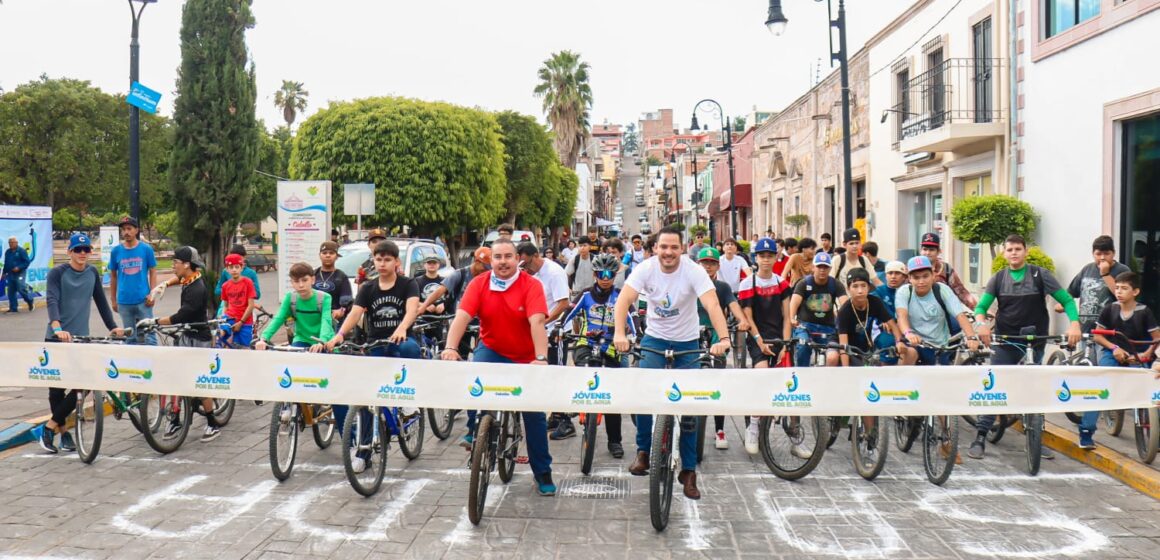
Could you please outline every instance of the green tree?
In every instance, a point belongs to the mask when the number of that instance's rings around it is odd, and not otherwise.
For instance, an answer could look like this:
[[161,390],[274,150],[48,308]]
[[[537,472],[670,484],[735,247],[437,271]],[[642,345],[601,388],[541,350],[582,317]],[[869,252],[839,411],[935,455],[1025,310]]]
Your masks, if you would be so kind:
[[496,119],[501,128],[505,157],[505,173],[507,181],[506,222],[516,223],[518,217],[521,225],[539,227],[547,225],[553,215],[560,193],[560,182],[556,168],[560,166],[547,131],[532,117],[509,111],[496,113]]
[[539,84],[534,88],[534,94],[543,99],[543,109],[554,135],[554,144],[561,162],[567,169],[574,169],[585,140],[589,137],[589,112],[594,101],[589,81],[589,64],[581,61],[579,54],[566,50],[554,54],[546,60],[538,71]]
[[54,230],[67,232],[76,230],[80,224],[80,218],[76,211],[69,208],[62,208],[58,210],[54,210],[52,217],[52,221]]
[[179,72],[174,114],[175,136],[169,178],[176,205],[180,241],[198,247],[211,271],[207,278],[212,282],[229,240],[249,205],[261,138],[258,123],[255,118],[256,90],[254,70],[245,42],[245,31],[254,26],[249,0],[187,0],[183,9],[181,36],[182,63]]
[[286,168],[287,160],[284,155],[284,149],[285,143],[276,136],[279,131],[288,130],[284,127],[279,127],[273,136],[267,132],[263,124],[259,126],[261,141],[259,148],[257,170],[251,177],[251,196],[249,204],[240,218],[241,223],[260,222],[276,214],[276,194],[278,177],[286,177],[288,173]]
[[1029,240],[1036,227],[1037,216],[1031,205],[1014,197],[1006,195],[969,196],[957,200],[950,212],[952,232],[956,239],[964,242],[985,244],[991,249],[992,258],[996,256],[995,247],[1000,244],[1011,234],[1018,234]]
[[282,112],[287,128],[291,127],[299,113],[306,110],[309,92],[305,91],[303,82],[297,82],[283,79],[281,88],[275,93],[274,103]]
[[733,131],[740,133],[746,130],[746,117],[736,116],[733,121]]
[[626,126],[622,146],[625,152],[634,152],[638,150],[639,144],[639,136],[636,127],[636,123],[630,123]]
[[557,165],[555,174],[559,183],[559,197],[548,225],[552,229],[551,240],[551,246],[557,246],[559,242],[559,236],[561,228],[570,225],[573,221],[575,208],[579,194],[579,176],[571,169],[565,168],[561,165]]
[[[420,235],[453,234],[494,224],[502,216],[506,185],[500,127],[493,114],[448,104],[389,97],[380,97],[347,102],[336,102],[311,116],[299,126],[290,163],[290,178],[329,180],[338,185],[345,183],[373,183],[377,185],[375,222],[394,226],[407,224]],[[342,213],[341,189],[336,189],[333,206]]]
[[646,167],[655,167],[663,165],[660,159],[653,155],[648,155],[646,162]]

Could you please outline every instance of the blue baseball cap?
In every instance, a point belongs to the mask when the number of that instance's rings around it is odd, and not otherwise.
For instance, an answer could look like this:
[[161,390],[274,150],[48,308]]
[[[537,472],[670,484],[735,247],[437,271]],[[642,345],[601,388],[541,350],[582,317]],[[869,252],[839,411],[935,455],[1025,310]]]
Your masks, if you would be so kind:
[[83,233],[74,233],[70,238],[68,250],[70,253],[79,247],[87,247],[91,249],[92,245],[89,236]]
[[777,253],[777,246],[775,241],[768,237],[763,237],[758,240],[754,249],[755,254],[765,252]]
[[920,270],[929,270],[933,269],[930,259],[925,256],[914,256],[908,260],[907,267],[910,273],[913,273]]
[[823,251],[816,251],[813,261],[813,265],[816,266],[823,265],[828,267],[832,267],[832,259],[830,254]]

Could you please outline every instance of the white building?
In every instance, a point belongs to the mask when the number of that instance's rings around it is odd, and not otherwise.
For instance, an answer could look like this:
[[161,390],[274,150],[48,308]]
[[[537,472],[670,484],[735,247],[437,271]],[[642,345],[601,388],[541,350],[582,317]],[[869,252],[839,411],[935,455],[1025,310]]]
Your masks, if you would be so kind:
[[580,232],[586,232],[589,225],[594,224],[591,211],[594,194],[594,184],[597,179],[593,165],[583,160],[577,163],[575,171],[579,179],[578,191],[574,213],[573,225],[572,230],[574,235],[579,235]]
[[1116,240],[1117,258],[1145,275],[1143,299],[1156,310],[1160,305],[1160,163],[1160,0],[1023,0],[1017,14],[1019,65],[1017,116],[1020,197],[1032,204],[1042,217],[1035,239],[1055,261],[1060,281],[1067,282],[1090,258],[1091,242],[1096,235],[1109,234]]

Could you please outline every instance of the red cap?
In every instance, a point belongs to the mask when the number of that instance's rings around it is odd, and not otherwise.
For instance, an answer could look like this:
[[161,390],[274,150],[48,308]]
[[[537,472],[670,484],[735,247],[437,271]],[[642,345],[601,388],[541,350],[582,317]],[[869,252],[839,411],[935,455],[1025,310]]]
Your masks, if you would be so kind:
[[240,265],[244,265],[244,259],[241,255],[235,254],[230,254],[225,257],[224,261],[226,266]]

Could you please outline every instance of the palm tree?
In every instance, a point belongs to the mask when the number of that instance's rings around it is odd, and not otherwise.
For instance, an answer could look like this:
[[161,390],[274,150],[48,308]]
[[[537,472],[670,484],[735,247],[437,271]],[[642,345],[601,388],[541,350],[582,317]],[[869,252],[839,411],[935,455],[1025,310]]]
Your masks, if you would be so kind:
[[293,124],[299,112],[304,111],[307,105],[307,99],[310,93],[305,90],[302,82],[283,80],[281,88],[276,92],[274,100],[275,105],[281,109],[288,128]]
[[554,146],[565,168],[574,169],[583,145],[589,134],[589,111],[594,101],[589,81],[589,65],[581,61],[579,54],[568,51],[561,51],[546,59],[538,72],[539,82],[534,91],[535,95],[543,99],[543,109],[554,135]]

